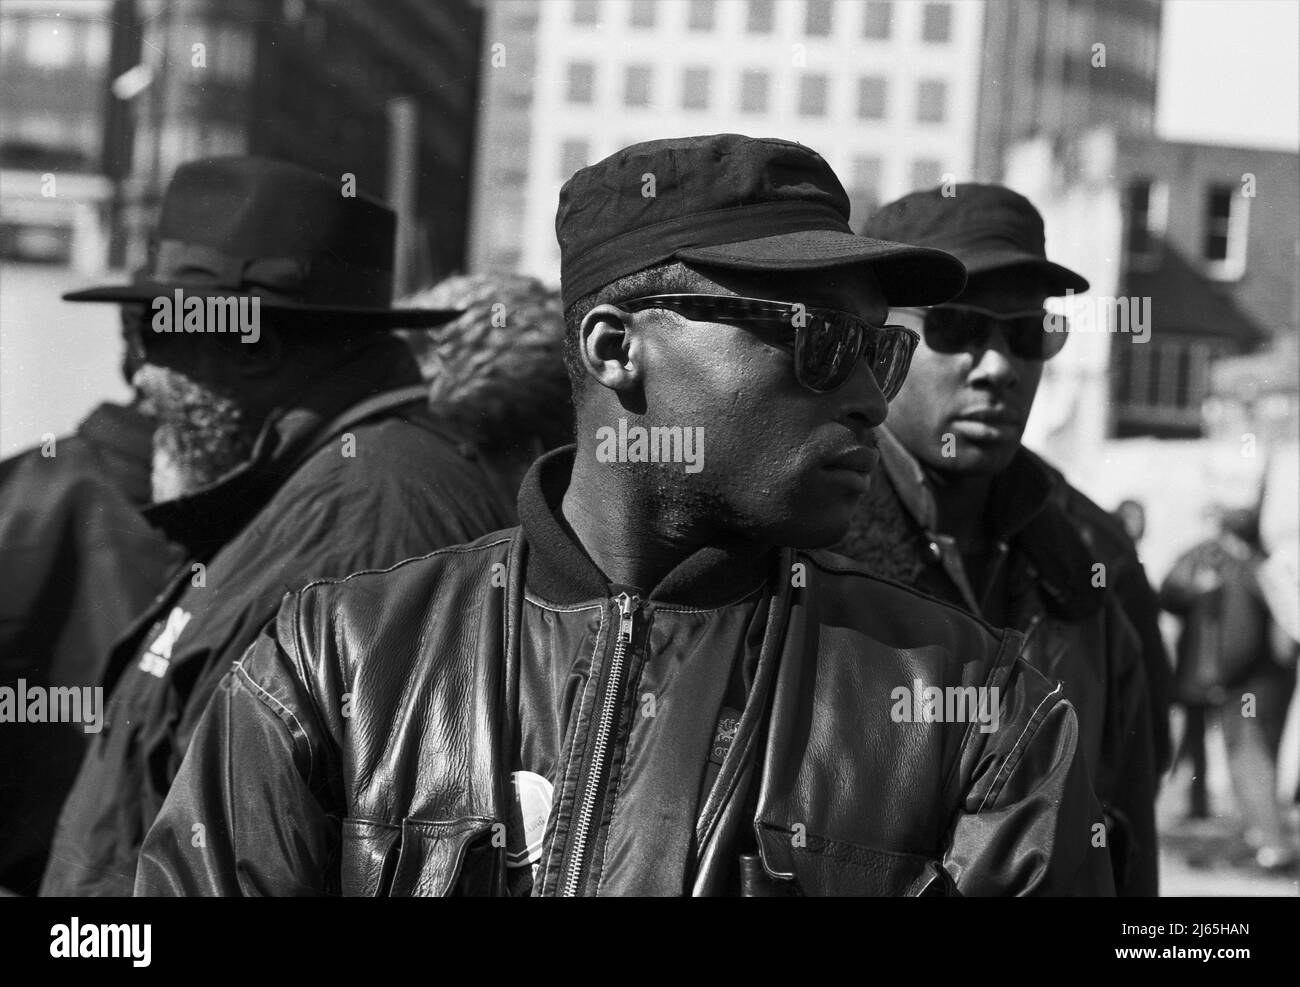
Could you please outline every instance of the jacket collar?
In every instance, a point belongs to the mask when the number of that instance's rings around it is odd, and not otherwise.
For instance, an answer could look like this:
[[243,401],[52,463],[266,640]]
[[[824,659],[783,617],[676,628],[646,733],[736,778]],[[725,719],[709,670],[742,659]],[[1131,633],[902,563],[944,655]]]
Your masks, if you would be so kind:
[[[1005,471],[995,478],[991,487],[989,519],[993,529],[990,533],[998,540],[1010,543],[1047,507],[1052,489],[1052,477],[1021,447]],[[936,531],[938,523],[937,504],[929,481],[919,462],[886,427],[877,430],[882,465],[911,518],[928,533]]]
[[[318,382],[292,405],[272,411],[258,434],[250,458],[214,482],[178,499],[148,505],[143,512],[148,520],[173,538],[199,551],[221,545],[248,522],[303,461],[329,437],[329,425],[345,410],[379,393],[420,384],[419,368],[406,345],[395,338],[381,338]],[[419,397],[412,391],[411,401]]]
[[725,549],[706,545],[685,558],[648,592],[643,588],[612,584],[570,532],[560,517],[561,504],[570,480],[576,447],[568,446],[543,455],[533,465],[521,483],[518,501],[520,521],[529,550],[526,573],[528,589],[551,603],[570,604],[613,595],[626,590],[651,601],[704,608],[719,606],[747,595],[763,581],[773,549]]
[[[1059,617],[1075,620],[1100,608],[1104,596],[1092,583],[1092,559],[1074,524],[1058,507],[1054,498],[1056,479],[1034,456],[1022,447],[991,486],[989,516],[993,538],[1008,545],[1021,562],[1027,564],[1029,574],[1042,592],[1048,611]],[[937,508],[933,492],[919,462],[886,427],[877,430],[882,470],[908,516],[932,542],[937,540]]]
[[95,450],[115,464],[114,476],[132,502],[141,508],[149,502],[153,423],[133,405],[120,405],[106,402],[99,405],[79,424],[76,434]]

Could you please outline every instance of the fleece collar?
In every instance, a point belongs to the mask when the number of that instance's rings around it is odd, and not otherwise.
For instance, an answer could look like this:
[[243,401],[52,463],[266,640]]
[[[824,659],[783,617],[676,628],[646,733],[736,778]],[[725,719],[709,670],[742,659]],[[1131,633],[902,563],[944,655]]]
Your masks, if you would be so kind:
[[[576,446],[566,446],[543,456],[534,463],[522,482],[518,502],[520,520],[529,551],[525,578],[530,591],[554,604],[575,604],[628,591],[650,601],[704,608],[720,606],[741,597],[761,583],[775,554],[771,549],[738,550],[704,546],[679,562],[654,588],[614,585],[578,543],[560,517],[561,504],[571,478]],[[607,523],[618,524],[621,519],[611,516]]]
[[[1075,526],[1058,507],[1054,496],[1056,479],[1022,448],[992,484],[988,517],[993,538],[1009,545],[1013,563],[1035,582],[1051,615],[1067,619],[1077,619],[1096,611],[1102,604],[1105,593],[1092,585],[1093,560]],[[898,507],[926,539],[932,539],[937,526],[937,509],[933,492],[920,464],[892,433],[884,427],[876,430],[881,451],[880,479],[886,481]],[[866,532],[865,543],[898,536],[900,532],[885,524],[877,537]],[[874,547],[873,554],[897,555]],[[871,526],[873,519],[865,516],[861,522]]]

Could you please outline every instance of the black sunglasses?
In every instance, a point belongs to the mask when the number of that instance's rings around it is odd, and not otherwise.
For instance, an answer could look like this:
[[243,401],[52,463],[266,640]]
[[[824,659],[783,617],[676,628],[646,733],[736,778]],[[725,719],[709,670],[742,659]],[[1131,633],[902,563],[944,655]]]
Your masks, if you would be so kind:
[[865,361],[886,400],[893,400],[905,380],[919,336],[908,328],[897,325],[874,325],[859,316],[837,310],[764,299],[708,294],[667,294],[638,297],[614,304],[630,313],[650,308],[668,310],[691,320],[733,324],[765,336],[771,343],[794,354],[795,377],[802,386],[816,393],[832,392],[849,380],[860,358]]
[[924,314],[924,337],[928,347],[937,353],[952,354],[985,347],[994,327],[1000,327],[1010,352],[1021,359],[1047,360],[1059,353],[1068,337],[1068,319],[1062,314],[1049,312],[1042,308],[1009,313],[999,313],[969,305],[950,303],[917,310]]

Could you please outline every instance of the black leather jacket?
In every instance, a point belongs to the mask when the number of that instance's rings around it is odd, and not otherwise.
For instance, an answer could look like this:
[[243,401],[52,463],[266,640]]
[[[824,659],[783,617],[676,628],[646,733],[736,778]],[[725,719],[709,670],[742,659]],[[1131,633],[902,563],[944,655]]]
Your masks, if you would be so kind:
[[[1077,752],[1078,722],[1063,694],[1018,658],[1020,634],[992,629],[958,610],[878,579],[837,555],[779,550],[748,560],[703,550],[634,602],[609,585],[556,519],[573,453],[563,450],[536,463],[519,495],[522,526],[375,572],[314,584],[286,601],[276,620],[222,682],[140,857],[136,894],[518,894],[510,859],[520,822],[510,772],[531,768],[519,739],[550,719],[559,739],[551,807],[529,889],[534,894],[1112,894],[1108,852],[1092,838],[1101,816]],[[666,669],[733,657],[745,669],[743,709],[716,777],[699,788],[711,734],[689,729],[692,719],[714,724],[719,696],[676,690]],[[972,722],[905,722],[895,693],[918,686],[997,688],[994,730]],[[542,672],[559,682],[560,705],[540,708],[527,682]],[[700,799],[687,824],[660,825],[697,794]],[[658,696],[657,715],[643,715],[647,695]],[[659,729],[674,716],[681,729]]]
[[969,578],[955,540],[938,531],[936,506],[922,467],[886,427],[876,431],[883,458],[840,551],[863,562],[868,571],[898,581],[1026,634],[1023,658],[1052,682],[1060,682],[1079,719],[1081,749],[1094,791],[1103,806],[1117,892],[1122,896],[1155,896],[1158,892],[1158,857],[1155,806],[1158,785],[1150,701],[1140,642],[1124,611],[1115,580],[1120,571],[1111,552],[1090,549],[1077,521],[1060,508],[1063,499],[1055,480],[1036,457],[1022,449],[992,488],[988,519],[999,548],[983,585]]

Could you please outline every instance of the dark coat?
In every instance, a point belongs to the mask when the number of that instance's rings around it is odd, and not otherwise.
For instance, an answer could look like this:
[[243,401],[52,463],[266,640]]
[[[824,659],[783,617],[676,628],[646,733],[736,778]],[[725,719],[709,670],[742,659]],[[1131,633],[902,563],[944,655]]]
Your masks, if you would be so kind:
[[1066,481],[1062,474],[1026,449],[1025,456],[1048,473],[1053,482],[1054,500],[1068,519],[1074,524],[1090,555],[1106,565],[1107,581],[1138,636],[1147,684],[1157,774],[1163,774],[1170,766],[1172,755],[1169,719],[1174,690],[1173,670],[1159,625],[1160,603],[1137,553],[1136,547],[1119,521]]
[[[137,894],[503,895],[520,889],[513,876],[534,861],[533,895],[810,894],[1106,894],[1112,891],[1108,852],[1090,838],[1101,817],[1076,749],[1078,722],[1063,695],[1018,657],[1022,636],[990,628],[959,610],[872,577],[842,557],[820,552],[699,550],[636,600],[609,583],[555,517],[569,478],[572,454],[564,450],[540,459],[520,489],[521,526],[376,573],[319,583],[292,597],[218,690],[141,856]],[[1001,718],[988,731],[969,721],[894,716],[895,689],[990,689]],[[521,769],[553,789],[552,810],[536,812],[535,846],[521,836],[510,773]],[[733,718],[719,718],[719,693],[704,694],[717,669],[745,668]]]
[[886,428],[880,430],[882,459],[848,537],[838,550],[865,563],[868,570],[984,616],[976,596],[998,605],[1004,624],[1026,634],[1025,659],[1052,682],[1060,682],[1079,717],[1081,744],[1096,794],[1106,812],[1117,893],[1124,895],[1154,895],[1157,889],[1158,853],[1154,806],[1158,786],[1148,692],[1138,639],[1113,589],[1098,580],[1096,565],[1107,561],[1088,549],[1075,523],[1060,509],[1052,477],[1022,451],[993,483],[990,522],[1000,547],[1002,577],[991,587],[968,585],[955,541],[936,530],[935,508],[920,466]]
[[[151,424],[133,408],[105,403],[96,408],[71,435],[0,462],[0,688],[80,688],[98,685],[111,644],[160,591],[183,554],[140,514],[150,492]],[[35,892],[44,868],[58,810],[73,781],[90,735],[78,724],[0,723],[0,886],[21,893]]]
[[514,520],[513,504],[496,496],[472,449],[427,413],[427,394],[408,350],[397,341],[385,341],[312,386],[311,404],[271,417],[246,464],[212,486],[150,510],[158,522],[187,536],[193,555],[170,586],[136,622],[112,652],[104,684],[111,692],[104,730],[95,738],[60,818],[42,894],[130,895],[139,847],[182,760],[193,731],[217,682],[275,613],[282,596],[319,577],[377,568],[494,530]]
[[1240,539],[1227,535],[1200,542],[1177,558],[1161,586],[1159,596],[1162,607],[1183,619],[1178,641],[1176,677],[1179,701],[1185,705],[1202,706],[1221,705],[1230,690],[1273,663],[1270,615],[1257,579],[1257,571],[1264,555]]

